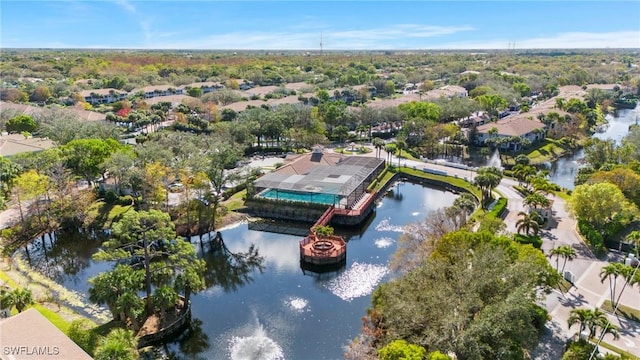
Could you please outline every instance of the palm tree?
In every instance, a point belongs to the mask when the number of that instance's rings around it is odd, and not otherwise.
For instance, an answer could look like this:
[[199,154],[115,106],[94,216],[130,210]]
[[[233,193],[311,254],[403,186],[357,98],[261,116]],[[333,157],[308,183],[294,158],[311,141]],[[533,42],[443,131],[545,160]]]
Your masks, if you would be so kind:
[[120,328],[115,328],[102,340],[100,345],[96,348],[94,360],[112,360],[116,359],[121,360],[135,360],[139,359],[139,355],[137,351],[138,342],[132,331]]
[[626,236],[626,240],[630,242],[635,245],[635,252],[637,257],[640,253],[640,231],[632,231]]
[[175,306],[178,302],[178,295],[174,289],[170,287],[166,286],[161,286],[155,290],[155,292],[152,297],[153,305],[159,310],[161,319],[165,318],[167,310]]
[[11,301],[18,311],[19,313],[23,311],[25,307],[34,303],[33,296],[31,290],[22,288],[15,288],[11,293],[10,298],[11,296]]
[[604,318],[605,319],[602,319],[598,325],[601,329],[600,336],[602,338],[607,334],[609,334],[613,335],[613,339],[616,340],[620,339],[619,327],[611,323],[608,319]]
[[405,141],[403,140],[397,140],[396,143],[396,150],[397,154],[396,155],[398,159],[398,167],[400,167],[400,158],[402,154],[402,153],[407,147],[407,145]]
[[534,211],[529,213],[522,211],[517,214],[522,217],[516,222],[517,232],[519,233],[524,232],[527,236],[532,231],[534,236],[536,236],[540,230],[540,226],[543,221],[542,217],[538,212]]
[[536,192],[526,196],[523,202],[526,205],[536,210],[541,208],[545,208],[549,207],[551,203],[550,200],[540,193]]
[[596,331],[598,327],[600,327],[605,330],[605,334],[607,330],[602,324],[606,325],[608,321],[604,311],[595,307],[593,310],[587,309],[575,309],[571,310],[570,315],[568,319],[568,325],[570,329],[575,323],[579,324],[580,328],[579,334],[582,334],[585,330],[589,330],[589,336],[592,337],[596,335]]
[[377,137],[372,140],[372,141],[374,148],[375,146],[376,152],[376,158],[379,158],[381,150],[384,146],[385,145],[384,140],[381,139]]
[[[528,183],[529,178],[534,175],[535,175],[536,171],[535,167],[523,164],[518,164],[513,167],[513,173],[517,180],[518,179],[520,183]],[[516,156],[516,161],[518,161],[517,157]],[[518,156],[518,157],[522,155],[523,154],[519,155]]]
[[559,259],[561,256],[564,260],[562,269],[559,273],[563,274],[567,262],[576,258],[577,254],[574,248],[565,244],[564,246],[560,246],[556,248],[553,248],[550,252],[551,256],[556,256],[556,271],[559,267]]
[[615,302],[617,279],[620,275],[625,276],[626,271],[625,269],[625,265],[621,263],[610,263],[602,268],[600,274],[601,282],[605,282],[605,279],[609,279],[610,291],[611,305],[614,309],[616,306],[616,302]]
[[482,201],[483,209],[486,202],[491,196],[491,192],[494,188],[498,186],[503,176],[502,172],[499,168],[493,167],[484,167],[479,169],[475,178],[474,182],[476,186],[480,187],[482,194]]
[[390,164],[391,164],[391,159],[392,155],[396,150],[396,145],[391,143],[385,146],[385,150],[387,154],[387,163]]

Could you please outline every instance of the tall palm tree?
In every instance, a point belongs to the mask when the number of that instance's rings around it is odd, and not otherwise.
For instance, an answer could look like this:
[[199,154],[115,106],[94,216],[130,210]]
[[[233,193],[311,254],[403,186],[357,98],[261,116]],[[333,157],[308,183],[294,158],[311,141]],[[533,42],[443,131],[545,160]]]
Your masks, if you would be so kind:
[[396,150],[397,154],[396,155],[398,159],[398,167],[400,167],[400,158],[402,154],[402,153],[407,147],[407,145],[405,141],[403,140],[397,140],[396,143]]
[[611,323],[608,319],[604,318],[605,319],[602,319],[598,325],[601,329],[600,336],[602,339],[606,334],[610,334],[612,335],[614,340],[618,340],[620,337],[619,328],[615,325]]
[[482,193],[482,201],[483,209],[487,201],[491,196],[492,190],[497,187],[502,179],[503,173],[499,168],[493,167],[484,167],[479,169],[475,178],[474,179],[474,184],[480,188]]
[[390,143],[385,146],[385,150],[387,154],[387,163],[391,165],[391,161],[392,155],[396,150],[396,145]]
[[570,315],[567,321],[570,329],[574,324],[579,324],[580,328],[580,334],[586,330],[589,330],[589,336],[592,337],[596,335],[597,328],[600,327],[606,331],[608,330],[602,325],[606,325],[608,321],[605,314],[603,310],[597,308],[591,309],[575,309],[571,310]]
[[603,282],[607,279],[609,280],[610,290],[611,305],[614,309],[616,305],[616,290],[617,280],[619,276],[625,276],[627,271],[624,264],[620,263],[610,263],[602,268],[600,274],[601,282]]
[[559,270],[559,260],[561,256],[564,259],[562,269],[559,273],[563,274],[567,262],[576,258],[577,254],[574,248],[567,245],[554,248],[550,251],[551,256],[556,256],[556,270]]
[[383,139],[377,137],[372,140],[372,141],[374,148],[375,146],[376,152],[376,158],[379,158],[381,150],[384,146],[385,144]]
[[541,216],[538,212],[534,211],[529,213],[522,211],[517,214],[522,217],[516,222],[517,232],[519,233],[523,232],[529,236],[531,231],[535,237],[537,235],[540,229],[541,224],[543,220]]

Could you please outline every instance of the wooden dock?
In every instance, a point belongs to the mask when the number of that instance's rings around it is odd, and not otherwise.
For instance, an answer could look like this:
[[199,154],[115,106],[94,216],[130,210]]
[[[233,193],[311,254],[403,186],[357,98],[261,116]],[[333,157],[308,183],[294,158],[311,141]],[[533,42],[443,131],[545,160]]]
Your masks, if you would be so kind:
[[300,242],[300,255],[301,261],[307,263],[315,265],[335,265],[346,261],[346,243],[342,237],[333,235],[325,236],[319,236],[314,233],[311,233]]

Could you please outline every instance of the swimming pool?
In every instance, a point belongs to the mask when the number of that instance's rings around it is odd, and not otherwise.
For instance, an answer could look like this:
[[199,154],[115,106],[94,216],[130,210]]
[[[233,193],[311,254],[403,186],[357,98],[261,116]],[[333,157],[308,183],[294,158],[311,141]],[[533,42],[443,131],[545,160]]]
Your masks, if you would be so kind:
[[342,198],[338,195],[322,193],[308,193],[310,192],[303,193],[283,190],[273,189],[268,189],[259,196],[269,199],[274,199],[278,200],[302,202],[324,204],[331,205],[338,204]]

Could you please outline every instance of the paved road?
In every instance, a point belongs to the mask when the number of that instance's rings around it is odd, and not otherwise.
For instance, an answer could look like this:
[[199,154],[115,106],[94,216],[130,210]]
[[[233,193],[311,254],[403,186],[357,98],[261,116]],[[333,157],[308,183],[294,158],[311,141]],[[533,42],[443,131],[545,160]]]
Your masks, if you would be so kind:
[[[547,255],[553,248],[566,245],[571,246],[576,250],[577,258],[566,263],[565,271],[570,271],[575,277],[574,286],[565,294],[555,291],[543,298],[543,303],[553,319],[546,325],[546,332],[539,346],[533,353],[533,358],[541,360],[553,360],[561,358],[564,345],[568,339],[578,332],[577,324],[569,330],[567,323],[571,310],[577,308],[588,308],[599,307],[609,296],[609,281],[601,282],[599,276],[601,268],[610,262],[597,259],[584,243],[577,231],[576,220],[566,211],[566,203],[561,197],[549,196],[552,201],[552,219],[548,227],[541,232],[543,241],[542,250]],[[609,315],[609,321],[620,328],[620,339],[616,340],[610,335],[605,336],[604,341],[637,356],[640,356],[640,323]],[[523,197],[512,188],[518,182],[510,179],[503,179],[496,190],[508,199],[508,210],[504,218],[508,232],[516,232],[516,223],[519,218],[518,213],[524,210]],[[444,171],[449,175],[472,180],[475,175],[473,171],[445,166],[446,165],[400,159],[400,165]],[[640,295],[638,286],[624,288],[620,303],[640,310]],[[548,261],[555,267],[557,258],[551,256]],[[392,157],[392,163],[398,164],[397,157]],[[374,151],[367,156],[375,156]],[[622,289],[618,285],[618,294]],[[383,158],[387,156],[383,153]]]

